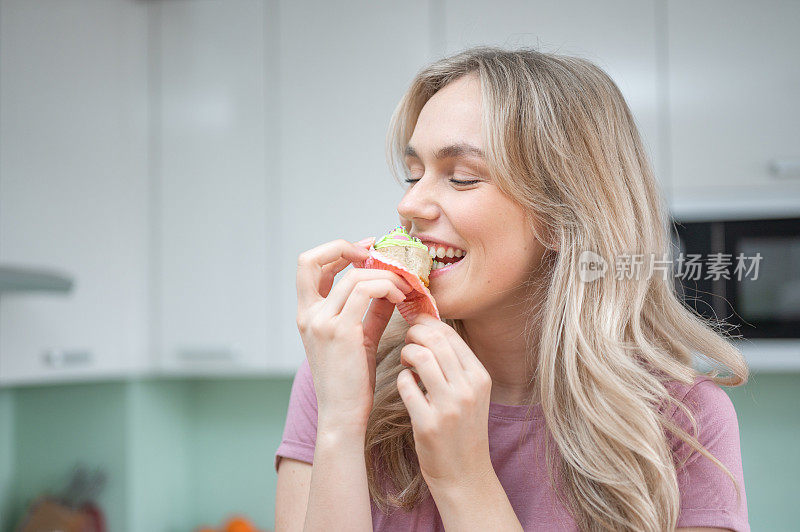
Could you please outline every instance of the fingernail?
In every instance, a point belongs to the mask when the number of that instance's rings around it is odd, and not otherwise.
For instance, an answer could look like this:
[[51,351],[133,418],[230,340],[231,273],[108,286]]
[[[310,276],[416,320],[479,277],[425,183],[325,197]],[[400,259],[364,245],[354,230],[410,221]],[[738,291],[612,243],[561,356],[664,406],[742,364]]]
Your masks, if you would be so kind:
[[363,245],[370,244],[373,242],[375,237],[368,237],[356,242],[356,245]]

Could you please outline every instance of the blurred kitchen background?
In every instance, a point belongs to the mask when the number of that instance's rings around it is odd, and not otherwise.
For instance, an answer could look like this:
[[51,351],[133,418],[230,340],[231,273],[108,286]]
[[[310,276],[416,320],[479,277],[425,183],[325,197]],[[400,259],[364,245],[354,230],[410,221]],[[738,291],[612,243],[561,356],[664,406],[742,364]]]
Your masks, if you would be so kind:
[[[0,0],[0,528],[13,531],[46,496],[65,507],[93,501],[111,531],[234,530],[273,530],[276,478],[272,458],[281,438],[293,375],[305,356],[295,324],[297,254],[336,237],[353,241],[394,228],[402,189],[392,178],[385,160],[384,143],[389,117],[416,71],[434,59],[473,45],[526,46],[593,59],[616,80],[633,110],[676,221],[686,223],[688,249],[730,249],[727,222],[745,222],[736,237],[765,254],[759,273],[768,288],[736,294],[708,286],[741,315],[756,306],[766,311],[751,338],[738,341],[754,371],[747,386],[727,390],[738,412],[750,522],[753,530],[797,530],[800,514],[797,480],[800,476],[800,313],[797,296],[800,259],[800,2],[729,0],[407,1],[169,0]],[[789,293],[778,313],[773,301]]]

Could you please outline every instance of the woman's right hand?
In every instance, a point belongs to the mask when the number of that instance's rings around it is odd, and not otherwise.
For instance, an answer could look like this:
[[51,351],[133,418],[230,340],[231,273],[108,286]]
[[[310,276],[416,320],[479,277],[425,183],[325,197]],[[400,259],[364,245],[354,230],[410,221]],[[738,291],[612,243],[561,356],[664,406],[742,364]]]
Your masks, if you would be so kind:
[[373,401],[377,346],[396,304],[403,301],[412,288],[400,275],[386,270],[354,268],[349,271],[332,287],[335,275],[351,263],[365,260],[368,256],[367,250],[375,239],[367,239],[355,244],[339,238],[304,252],[298,257],[297,284],[298,309],[297,323],[312,373],[317,398],[319,419],[337,426],[342,425],[365,429]]

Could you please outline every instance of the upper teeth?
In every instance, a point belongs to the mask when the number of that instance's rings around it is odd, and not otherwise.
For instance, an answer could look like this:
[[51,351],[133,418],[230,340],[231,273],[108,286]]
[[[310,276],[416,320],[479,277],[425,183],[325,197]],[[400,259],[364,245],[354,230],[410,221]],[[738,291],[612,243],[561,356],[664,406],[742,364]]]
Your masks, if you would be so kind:
[[466,255],[466,251],[456,248],[428,244],[429,251],[431,258],[460,257]]

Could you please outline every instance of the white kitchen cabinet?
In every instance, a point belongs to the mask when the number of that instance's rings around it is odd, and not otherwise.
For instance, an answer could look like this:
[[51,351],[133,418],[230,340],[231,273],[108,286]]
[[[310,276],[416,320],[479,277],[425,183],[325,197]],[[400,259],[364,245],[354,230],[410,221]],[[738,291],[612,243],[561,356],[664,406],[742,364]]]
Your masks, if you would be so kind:
[[270,370],[280,356],[276,347],[276,258],[284,255],[273,242],[277,188],[277,124],[274,116],[277,94],[276,50],[277,22],[273,3],[255,0],[180,1],[152,3],[152,43],[154,54],[154,142],[159,152],[154,161],[157,187],[154,197],[157,228],[154,244],[154,260],[157,267],[153,321],[160,371],[168,373],[231,373]]
[[[677,216],[686,219],[698,219],[716,215],[731,216],[782,214],[800,216],[800,62],[796,59],[800,45],[800,2],[772,0],[761,2],[718,0],[667,1],[668,52],[671,162],[674,187],[674,209]],[[782,170],[770,170],[775,163],[784,165]]]
[[436,24],[436,53],[450,54],[472,46],[485,45],[509,48],[530,47],[545,52],[577,56],[590,60],[605,70],[617,84],[630,107],[664,193],[669,194],[668,183],[664,178],[662,136],[659,121],[659,102],[658,41],[655,0],[618,0],[599,2],[591,0],[570,0],[558,2],[519,0],[506,0],[495,2],[445,0],[442,14]]
[[385,142],[390,116],[416,72],[431,60],[429,2],[416,0],[401,4],[362,1],[343,3],[317,0],[313,2],[281,1],[279,9],[281,16],[280,64],[281,82],[280,112],[281,180],[280,258],[281,271],[279,282],[282,292],[278,316],[284,340],[282,352],[286,370],[294,372],[305,354],[295,321],[297,309],[296,288],[297,257],[303,251],[339,237],[353,241],[387,232],[400,221],[396,208],[404,190],[392,177],[385,156]]
[[69,294],[19,293],[0,295],[0,384],[9,384],[95,378],[127,374],[147,367],[147,212],[148,180],[147,155],[147,27],[146,4],[130,0],[39,2],[4,0],[0,4],[0,260],[2,264],[51,268],[71,274],[75,286]]

